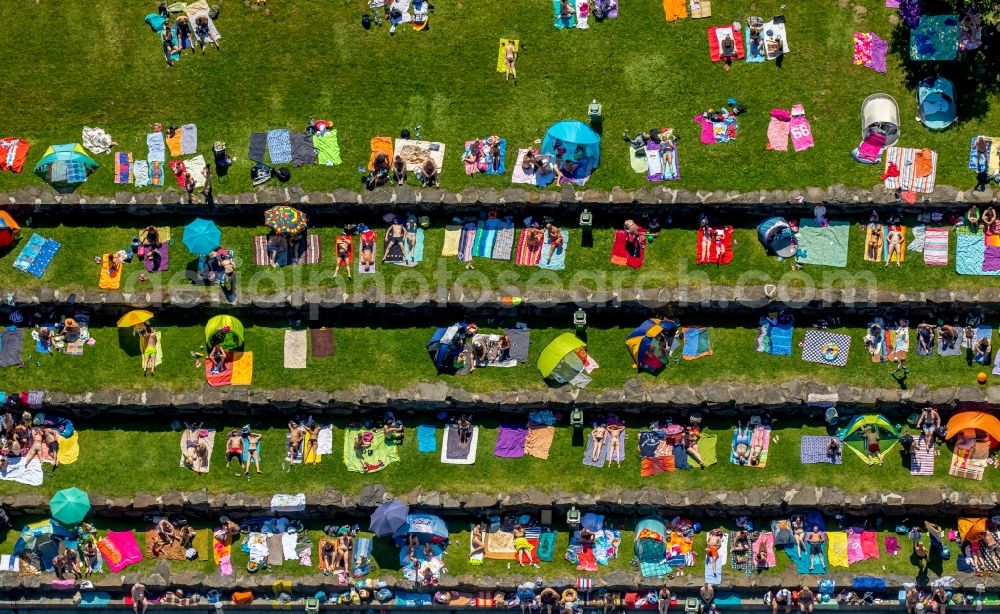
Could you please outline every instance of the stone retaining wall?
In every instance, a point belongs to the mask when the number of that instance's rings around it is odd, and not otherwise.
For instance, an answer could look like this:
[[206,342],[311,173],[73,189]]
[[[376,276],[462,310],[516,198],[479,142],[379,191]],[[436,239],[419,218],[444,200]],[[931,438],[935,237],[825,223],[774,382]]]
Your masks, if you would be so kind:
[[[217,193],[215,208],[195,205],[196,212],[221,214],[261,210],[276,204],[289,203],[304,206],[312,213],[342,213],[353,209],[381,211],[404,205],[408,211],[423,213],[459,212],[497,206],[530,206],[534,209],[554,208],[560,212],[591,207],[598,211],[641,211],[648,207],[667,205],[678,211],[717,207],[761,213],[762,208],[779,214],[823,203],[831,215],[867,212],[872,206],[897,204],[894,195],[879,184],[867,189],[837,184],[828,188],[810,187],[802,189],[743,192],[717,190],[711,191],[657,186],[629,191],[616,187],[609,191],[593,189],[579,191],[565,185],[561,190],[528,190],[512,187],[502,189],[469,187],[458,193],[435,189],[416,189],[406,186],[361,192],[344,189],[307,192],[298,186],[268,186],[238,194]],[[89,214],[191,214],[193,207],[181,203],[181,195],[173,190],[133,192],[121,191],[112,196],[95,196],[72,193],[60,195],[47,186],[31,185],[21,190],[0,195],[0,203],[16,211],[57,212],[66,215],[74,206]],[[965,204],[998,202],[999,194],[991,188],[982,193],[938,184],[933,194],[921,194],[916,205],[906,205],[907,211],[922,208],[954,208]]]

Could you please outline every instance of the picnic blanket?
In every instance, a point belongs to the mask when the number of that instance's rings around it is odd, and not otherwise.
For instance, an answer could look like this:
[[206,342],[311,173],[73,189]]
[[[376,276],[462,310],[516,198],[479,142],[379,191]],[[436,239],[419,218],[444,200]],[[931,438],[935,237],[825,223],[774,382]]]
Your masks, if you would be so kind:
[[146,159],[150,162],[158,162],[162,163],[166,162],[166,144],[162,132],[153,132],[147,134],[146,140],[148,151]]
[[714,26],[708,28],[708,40],[711,58],[713,62],[718,62],[724,59],[721,54],[721,46],[723,41],[727,35],[732,37],[734,41],[736,55],[730,59],[739,59],[745,57],[745,48],[741,29],[739,23],[735,23],[722,26]]
[[1000,275],[1000,247],[987,244],[992,237],[976,234],[970,234],[967,230],[959,229],[956,238],[956,272],[961,275],[982,275],[991,276]]
[[783,16],[775,16],[774,18],[764,23],[763,32],[763,41],[768,60],[774,60],[784,54],[789,52],[786,29],[785,26],[785,20]]
[[631,268],[638,269],[642,267],[644,260],[646,244],[646,231],[640,227],[638,230],[639,236],[637,243],[634,250],[630,250],[628,246],[628,233],[624,230],[616,230],[610,258],[611,263],[621,266],[627,266]]
[[319,358],[334,355],[336,351],[336,345],[332,329],[325,327],[316,328],[310,329],[310,342],[313,358]]
[[190,468],[199,473],[208,473],[210,469],[211,456],[214,446],[216,431],[213,429],[205,429],[206,432],[203,437],[200,431],[193,432],[189,429],[185,429],[181,434],[180,443],[180,467],[187,467],[185,456],[185,452],[191,447],[204,443],[207,449],[206,461],[202,462],[198,459]]
[[307,357],[308,343],[307,330],[286,330],[284,336],[284,358],[283,365],[285,369],[305,369],[307,366]]
[[61,246],[59,242],[52,239],[47,239],[36,233],[30,236],[13,263],[14,268],[32,275],[38,278],[42,276]]
[[832,567],[839,567],[846,568],[850,565],[849,557],[848,534],[843,531],[832,531],[827,533],[828,551],[829,565]]
[[910,449],[910,474],[914,476],[930,476],[934,474],[935,451],[933,446],[928,446],[922,437],[918,437],[914,441]]
[[910,30],[910,59],[917,61],[943,61],[954,60],[958,57],[960,29],[958,15],[925,15],[920,17],[917,27]]
[[270,130],[267,134],[267,145],[269,158],[271,164],[284,164],[292,162],[292,151],[290,134],[287,129]]
[[[886,176],[884,183],[886,189],[917,193],[932,193],[935,187],[938,153],[926,148],[920,149],[891,146],[885,150]],[[890,164],[898,170],[898,175],[890,172]]]
[[417,429],[418,453],[433,453],[437,451],[436,428],[432,425],[419,425]]
[[[295,264],[311,265],[320,263],[322,256],[322,247],[320,235],[314,233],[306,234],[305,253],[296,255],[287,251],[277,259],[277,266],[284,266]],[[255,266],[270,266],[267,250],[267,237],[263,235],[253,236],[253,257]]]
[[32,463],[25,465],[23,456],[11,458],[6,472],[0,472],[0,480],[17,482],[30,486],[41,486],[43,483],[43,472],[41,459],[32,459]]
[[569,0],[569,4],[572,9],[572,13],[565,16],[562,15],[561,10],[561,4],[560,0],[553,0],[554,14],[554,26],[558,29],[577,28],[577,4],[576,0]]
[[728,533],[724,533],[722,537],[721,544],[718,548],[718,556],[716,560],[710,560],[706,554],[704,566],[704,580],[706,584],[718,585],[722,583],[722,571],[725,567],[728,561],[729,549],[729,537]]
[[362,432],[362,428],[350,427],[345,429],[343,461],[348,470],[352,472],[370,473],[382,470],[388,465],[400,460],[397,446],[393,444],[387,444],[382,429],[371,430],[372,436],[371,444],[366,450],[359,450],[355,448],[355,442],[358,434]]
[[528,429],[522,426],[506,424],[500,424],[494,451],[494,456],[498,458],[522,458],[525,454],[525,446],[528,433]]
[[525,437],[524,448],[524,454],[530,456],[544,460],[548,459],[550,449],[554,439],[555,431],[555,427],[551,426],[542,426],[529,426]]
[[610,433],[606,438],[599,454],[595,460],[594,453],[596,442],[592,431],[587,438],[588,443],[584,452],[583,461],[584,465],[593,467],[602,468],[606,465],[615,462],[619,463],[624,460],[626,432],[623,429],[618,435],[618,452],[615,458],[609,458],[610,448]]
[[848,335],[833,333],[822,330],[808,330],[806,334],[802,351],[802,359],[809,362],[841,367],[846,366],[852,338]]
[[401,157],[407,165],[407,171],[412,172],[422,168],[427,159],[433,159],[439,174],[443,171],[443,166],[445,158],[445,144],[438,142],[422,141],[398,138],[395,142],[395,154]]
[[822,227],[813,217],[800,220],[800,231],[798,237],[799,250],[797,256],[798,263],[840,267],[846,267],[848,258],[849,228],[849,222],[828,220],[828,226]]
[[651,141],[646,144],[645,154],[647,181],[655,182],[679,180],[679,166],[676,146],[671,143],[656,143]]
[[686,326],[681,329],[683,340],[682,352],[684,360],[695,360],[699,358],[712,355],[713,353],[710,342],[709,328],[702,326]]
[[967,479],[982,480],[988,462],[990,443],[988,439],[984,441],[977,441],[973,447],[964,449],[954,448],[949,473],[953,476]]
[[4,329],[0,330],[0,367],[8,367],[20,365],[23,360],[22,356],[24,343],[25,329],[21,328],[15,328],[13,329]]
[[854,32],[853,37],[854,52],[853,59],[854,64],[875,70],[876,72],[885,73],[887,69],[886,62],[889,47],[888,43],[873,32]]
[[949,247],[949,229],[942,227],[926,227],[924,233],[924,263],[928,265],[937,266],[946,266],[948,263]]
[[803,435],[801,439],[800,450],[800,462],[803,464],[818,464],[822,463],[837,464],[842,464],[842,451],[834,456],[828,453],[828,447],[831,437],[827,436],[819,436]]
[[[698,264],[707,264],[726,265],[731,263],[733,259],[732,242],[732,238],[734,230],[732,226],[728,226],[718,229],[714,229],[706,226],[699,229],[696,242],[696,260]],[[723,245],[724,251],[720,255],[717,250],[716,240],[713,235],[715,230],[721,230],[723,233]],[[707,254],[703,253],[703,243],[707,241],[709,243]]]
[[117,573],[127,567],[144,560],[133,530],[120,532],[110,531],[105,536],[97,541],[97,547],[112,573]]
[[339,143],[336,129],[331,129],[322,134],[318,133],[312,136],[312,143],[313,147],[316,151],[318,165],[330,166],[340,165],[342,162]]
[[471,435],[467,444],[463,446],[460,440],[457,426],[451,425],[444,429],[440,462],[446,464],[455,464],[470,465],[475,463],[477,449],[478,445],[479,427],[473,425],[473,430]]
[[538,263],[538,267],[548,270],[561,270],[565,269],[566,252],[569,242],[569,232],[566,230],[559,230],[563,240],[563,246],[553,251],[552,243],[546,237],[541,247],[541,256]]
[[521,229],[518,240],[518,245],[516,254],[515,263],[520,266],[537,266],[541,260],[543,249],[541,246],[535,249],[528,248],[527,239],[528,229]]

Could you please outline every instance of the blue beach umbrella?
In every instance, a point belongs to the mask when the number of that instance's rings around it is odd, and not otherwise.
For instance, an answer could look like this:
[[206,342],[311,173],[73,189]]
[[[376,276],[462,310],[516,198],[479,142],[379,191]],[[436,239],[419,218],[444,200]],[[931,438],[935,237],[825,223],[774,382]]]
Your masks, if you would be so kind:
[[207,254],[220,245],[221,236],[221,232],[214,222],[200,218],[196,218],[193,222],[184,227],[182,241],[191,253],[201,256]]
[[404,524],[406,523],[409,512],[408,506],[395,499],[394,499],[379,506],[373,513],[370,518],[370,530],[378,536],[391,535]]

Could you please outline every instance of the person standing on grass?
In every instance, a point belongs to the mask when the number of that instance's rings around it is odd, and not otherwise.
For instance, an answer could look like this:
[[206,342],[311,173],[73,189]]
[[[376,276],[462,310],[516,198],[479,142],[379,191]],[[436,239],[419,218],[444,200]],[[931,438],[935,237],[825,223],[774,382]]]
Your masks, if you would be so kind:
[[508,81],[513,77],[515,86],[517,83],[517,75],[516,68],[517,50],[512,40],[508,40],[508,41],[504,48],[505,61],[506,71],[505,80]]
[[670,604],[672,596],[670,590],[665,583],[658,591],[657,600],[657,604],[658,614],[667,614]]
[[211,166],[207,164],[203,170],[204,184],[201,192],[205,199],[205,204],[209,206],[214,206],[214,200],[211,170]]
[[133,610],[135,614],[145,614],[148,608],[148,600],[146,591],[146,587],[142,583],[136,582],[131,589],[131,595],[133,603]]

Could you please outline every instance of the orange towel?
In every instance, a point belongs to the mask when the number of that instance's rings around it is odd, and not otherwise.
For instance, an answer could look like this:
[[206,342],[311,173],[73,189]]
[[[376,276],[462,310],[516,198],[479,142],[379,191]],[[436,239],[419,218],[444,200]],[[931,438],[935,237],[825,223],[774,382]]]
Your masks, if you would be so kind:
[[914,175],[919,178],[928,177],[933,171],[933,152],[926,148],[916,151],[914,158]]
[[373,137],[370,142],[371,148],[371,153],[368,165],[368,170],[374,170],[374,164],[376,156],[380,153],[385,153],[390,164],[391,164],[393,157],[393,142],[391,137]]
[[112,255],[108,254],[103,254],[101,260],[101,264],[99,282],[99,287],[103,289],[114,290],[120,288],[122,270],[123,266],[119,266],[112,276],[109,272],[109,265]]
[[232,370],[231,385],[249,385],[252,383],[253,369],[253,352],[236,352],[233,359]]
[[177,129],[173,137],[169,137],[164,133],[165,140],[171,157],[176,157],[182,155],[181,130]]
[[687,9],[685,0],[663,0],[662,5],[665,13],[666,21],[671,22],[680,19],[685,19],[687,16]]
[[336,538],[324,538],[319,541],[317,552],[317,555],[319,559],[318,566],[320,571],[326,571],[328,568],[323,557],[323,548],[326,543],[332,543],[335,554],[338,547],[339,540]]

